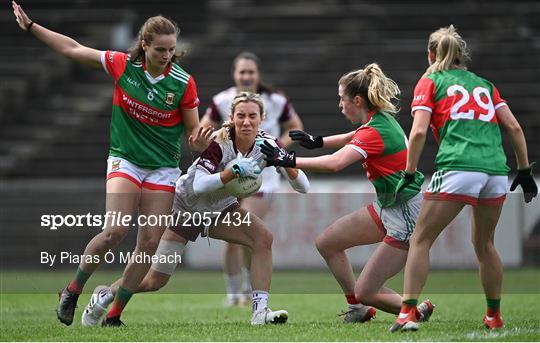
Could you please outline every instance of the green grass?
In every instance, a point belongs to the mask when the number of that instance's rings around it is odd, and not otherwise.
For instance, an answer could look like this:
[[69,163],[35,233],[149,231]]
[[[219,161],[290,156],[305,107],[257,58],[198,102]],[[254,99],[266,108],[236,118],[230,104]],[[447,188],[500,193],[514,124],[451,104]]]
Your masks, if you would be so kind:
[[[221,290],[223,281],[220,272],[178,272],[169,285],[158,293],[135,295],[122,317],[127,326],[122,328],[85,328],[80,325],[80,314],[89,298],[89,294],[84,294],[80,297],[75,323],[69,328],[57,322],[54,311],[58,299],[54,293],[36,294],[33,289],[40,288],[61,287],[72,273],[18,273],[2,272],[0,302],[0,340],[5,341],[229,341],[449,341],[540,341],[540,318],[537,310],[540,306],[539,284],[540,270],[529,269],[505,271],[505,288],[512,290],[504,295],[502,305],[506,328],[495,332],[490,332],[482,328],[481,322],[485,309],[484,297],[479,290],[477,277],[474,272],[435,272],[431,274],[427,288],[433,293],[428,295],[437,306],[431,321],[423,325],[419,332],[390,334],[386,332],[396,317],[379,311],[375,320],[364,324],[345,324],[335,315],[345,308],[344,298],[337,290],[337,285],[328,272],[279,272],[274,275],[270,306],[275,309],[287,309],[290,315],[289,323],[279,326],[251,327],[249,323],[250,311],[249,307],[228,309],[222,307],[223,295],[212,290]],[[86,290],[92,290],[94,285],[116,277],[117,273],[100,272],[93,277]],[[388,283],[400,289],[400,275]],[[197,284],[209,294],[195,294]],[[17,285],[27,293],[13,293]],[[318,294],[306,294],[305,289],[318,290]],[[457,292],[443,292],[454,288]]]

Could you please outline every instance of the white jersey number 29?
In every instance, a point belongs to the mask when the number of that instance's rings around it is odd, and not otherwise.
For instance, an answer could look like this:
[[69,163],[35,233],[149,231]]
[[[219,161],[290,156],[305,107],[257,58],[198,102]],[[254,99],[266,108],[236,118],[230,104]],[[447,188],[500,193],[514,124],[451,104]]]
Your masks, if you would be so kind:
[[[465,119],[472,120],[475,116],[474,110],[470,109],[465,112],[461,112],[460,109],[469,102],[470,94],[462,85],[453,85],[447,88],[447,96],[453,96],[457,93],[461,93],[462,98],[452,106],[450,117],[454,120]],[[473,97],[478,106],[487,111],[485,114],[480,113],[478,117],[479,120],[489,122],[493,117],[495,113],[495,108],[488,89],[481,87],[477,87],[473,89]],[[483,102],[482,95],[484,95],[488,102]]]

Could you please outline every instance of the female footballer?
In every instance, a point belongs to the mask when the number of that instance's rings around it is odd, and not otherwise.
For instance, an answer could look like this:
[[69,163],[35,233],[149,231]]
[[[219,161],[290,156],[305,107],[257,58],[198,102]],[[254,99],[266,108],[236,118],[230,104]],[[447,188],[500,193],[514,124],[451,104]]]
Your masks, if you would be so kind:
[[[224,185],[238,177],[251,177],[256,178],[261,174],[264,155],[260,152],[262,141],[277,147],[277,139],[258,129],[264,117],[264,106],[261,97],[257,94],[242,91],[234,97],[230,110],[231,115],[221,130],[217,131],[215,140],[190,167],[187,173],[178,180],[176,187],[174,210],[179,218],[164,233],[156,252],[158,256],[182,255],[188,241],[195,241],[201,233],[208,235],[213,238],[247,247],[251,253],[252,314],[251,325],[285,323],[288,317],[287,310],[271,311],[267,306],[272,270],[272,247],[273,235],[258,216],[240,207],[237,198],[230,195]],[[96,289],[82,316],[83,326],[97,325],[113,297],[112,293],[119,294],[120,279],[110,287],[101,286]],[[146,276],[135,292],[156,291],[165,285],[176,268],[177,263],[154,263]],[[278,168],[296,191],[304,193],[308,191],[309,181],[303,172],[294,168]],[[215,218],[217,212],[222,215],[206,228],[191,224],[183,219],[185,214],[197,214],[204,217]],[[230,224],[222,218],[235,218]],[[229,163],[237,159],[233,167],[226,167]],[[108,325],[108,317],[102,323]]]
[[[314,137],[304,132],[294,131],[290,133],[291,139],[300,141],[301,145],[310,149],[323,147],[340,149],[333,154],[310,158],[296,157],[294,152],[289,153],[283,149],[264,145],[263,152],[269,165],[300,168],[320,172],[336,172],[356,162],[362,163],[367,172],[368,179],[373,183],[377,196],[377,201],[337,220],[316,238],[316,245],[342,289],[350,308],[345,313],[344,322],[363,322],[375,317],[375,307],[387,312],[398,314],[401,304],[401,297],[394,291],[384,286],[385,282],[401,270],[405,264],[408,244],[421,203],[420,187],[425,177],[419,172],[415,172],[414,179],[397,200],[394,196],[395,188],[401,178],[400,172],[406,165],[407,144],[404,132],[394,117],[397,109],[393,102],[401,92],[395,82],[386,76],[377,64],[373,63],[362,69],[344,74],[338,82],[339,107],[350,122],[363,124],[354,132],[326,137]],[[382,242],[370,258],[355,284],[353,270],[344,250],[356,246],[372,244]],[[428,320],[434,307],[427,299],[419,307],[424,320]]]
[[[54,50],[79,63],[103,70],[113,78],[115,85],[110,132],[110,142],[106,187],[106,212],[132,216],[137,213],[144,216],[168,214],[172,206],[175,183],[181,173],[178,167],[180,152],[180,137],[185,129],[193,150],[203,151],[208,144],[207,139],[211,133],[211,129],[198,130],[198,98],[194,79],[175,63],[175,49],[179,30],[174,22],[161,16],[151,17],[141,27],[136,45],[127,54],[113,51],[101,51],[81,45],[73,39],[50,30],[32,21],[18,4],[12,1],[13,11],[20,28],[30,33]],[[114,224],[107,222],[103,231],[92,239],[85,248],[84,255],[94,257],[81,262],[75,276],[62,291],[56,311],[59,320],[69,326],[72,322],[77,300],[87,280],[99,266],[108,250],[116,247],[128,233],[129,226],[118,226],[118,221]],[[129,263],[126,268],[110,314],[116,319],[150,268],[150,263]],[[139,227],[135,254],[154,254],[165,227]]]
[[506,157],[503,150],[500,126],[507,130],[516,155],[518,174],[511,186],[511,191],[521,184],[527,203],[537,195],[537,189],[528,160],[526,143],[521,127],[494,85],[488,81],[467,70],[468,51],[465,42],[452,25],[433,32],[429,38],[427,56],[430,65],[416,86],[412,105],[413,125],[411,130],[407,164],[398,192],[412,180],[425,142],[427,129],[430,125],[440,146],[436,158],[436,171],[425,194],[424,199],[410,244],[410,248],[405,269],[403,303],[399,316],[390,331],[407,330],[417,330],[419,314],[416,308],[417,300],[427,279],[430,248],[443,229],[458,215],[465,205],[472,205],[472,240],[479,264],[479,273],[487,301],[487,312],[483,322],[488,329],[502,328],[504,324],[500,311],[501,292],[503,271],[501,261],[494,245],[494,233],[506,195],[509,169],[506,164]]
[[[283,127],[283,133],[280,140],[287,148],[292,142],[288,135],[289,130],[302,130],[303,125],[293,106],[285,96],[277,92],[262,80],[260,68],[260,60],[256,55],[250,52],[242,52],[235,57],[232,64],[231,73],[235,85],[213,96],[211,103],[201,121],[201,125],[206,126],[210,125],[216,128],[229,119],[230,111],[230,105],[233,99],[239,92],[244,91],[259,93],[264,103],[266,116],[261,125],[261,129],[277,138]],[[249,282],[249,251],[238,244],[227,243],[225,247],[224,260],[224,268],[227,296],[225,302],[225,306],[235,306],[249,303],[249,295],[251,291],[251,286]],[[279,175],[274,168],[267,168],[262,171],[263,183],[259,193],[241,200],[241,207],[251,213],[255,214],[263,220],[270,208],[274,192],[279,188],[280,179]]]

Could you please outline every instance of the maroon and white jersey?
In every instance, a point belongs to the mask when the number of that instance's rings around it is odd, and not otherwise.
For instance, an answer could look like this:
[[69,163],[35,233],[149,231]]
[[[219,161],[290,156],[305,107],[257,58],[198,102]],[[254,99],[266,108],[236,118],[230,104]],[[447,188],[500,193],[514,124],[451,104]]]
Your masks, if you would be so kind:
[[[193,189],[193,183],[195,178],[196,170],[201,169],[206,172],[212,174],[218,173],[224,170],[229,162],[237,158],[238,152],[235,143],[235,138],[234,129],[229,132],[229,138],[222,142],[212,142],[208,148],[194,162],[188,169],[186,173],[177,181],[174,202],[174,210],[184,212],[220,212],[232,205],[238,202],[237,198],[230,195],[222,188],[212,192],[196,195]],[[265,166],[264,155],[257,144],[254,144],[252,148],[245,157],[251,157]],[[260,129],[255,140],[269,140],[279,144],[277,139],[261,130]],[[271,170],[277,174],[274,167],[270,167],[263,170]]]
[[[280,124],[288,121],[296,113],[294,108],[287,98],[281,94],[277,93],[271,93],[263,92],[260,94],[263,101],[266,116],[261,124],[260,129],[275,137],[280,137]],[[231,87],[214,96],[205,114],[214,121],[219,122],[223,122],[229,120],[230,116],[231,105],[234,98],[238,93],[236,87]],[[271,193],[275,191],[279,188],[279,181],[280,175],[276,172],[275,168],[266,168],[263,172],[263,183],[259,191]]]

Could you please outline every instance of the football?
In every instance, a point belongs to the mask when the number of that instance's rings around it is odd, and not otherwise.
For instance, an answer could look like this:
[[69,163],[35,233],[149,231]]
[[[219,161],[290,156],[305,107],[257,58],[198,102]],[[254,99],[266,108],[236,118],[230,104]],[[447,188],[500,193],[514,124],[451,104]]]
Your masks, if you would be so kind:
[[[243,177],[237,178],[225,184],[224,188],[229,194],[235,197],[240,198],[244,198],[254,194],[259,190],[262,184],[262,175],[260,174],[256,179],[249,177]],[[226,168],[231,168],[236,162],[236,158],[227,164]]]

